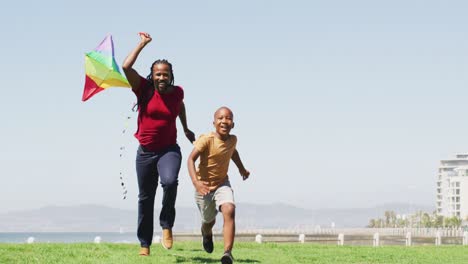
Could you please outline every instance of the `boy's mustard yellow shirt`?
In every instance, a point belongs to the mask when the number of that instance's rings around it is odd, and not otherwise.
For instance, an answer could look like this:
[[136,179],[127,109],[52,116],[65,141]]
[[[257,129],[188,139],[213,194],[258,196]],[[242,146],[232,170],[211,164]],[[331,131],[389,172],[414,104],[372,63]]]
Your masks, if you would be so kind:
[[214,190],[226,180],[228,176],[227,173],[232,155],[236,147],[237,139],[236,135],[232,135],[225,141],[217,138],[213,132],[207,134],[203,134],[195,141],[194,146],[200,153],[200,162],[198,167],[197,176],[199,180],[207,182],[210,190]]

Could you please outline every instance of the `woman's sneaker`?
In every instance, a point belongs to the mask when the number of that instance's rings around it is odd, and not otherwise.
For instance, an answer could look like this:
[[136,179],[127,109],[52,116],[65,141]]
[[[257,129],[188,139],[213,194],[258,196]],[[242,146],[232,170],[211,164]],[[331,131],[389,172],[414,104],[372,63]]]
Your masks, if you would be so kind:
[[231,253],[232,252],[225,252],[222,257],[221,259],[221,263],[224,264],[232,264],[234,261],[234,259]]

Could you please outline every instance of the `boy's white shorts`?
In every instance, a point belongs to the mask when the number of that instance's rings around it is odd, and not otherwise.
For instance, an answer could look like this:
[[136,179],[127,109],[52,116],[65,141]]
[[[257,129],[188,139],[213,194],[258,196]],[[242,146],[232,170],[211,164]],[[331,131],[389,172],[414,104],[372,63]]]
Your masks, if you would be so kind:
[[227,180],[215,190],[204,196],[195,191],[195,200],[200,212],[201,216],[202,223],[209,223],[216,219],[217,212],[221,210],[221,205],[225,203],[230,203],[235,206],[233,190],[232,189],[229,180]]

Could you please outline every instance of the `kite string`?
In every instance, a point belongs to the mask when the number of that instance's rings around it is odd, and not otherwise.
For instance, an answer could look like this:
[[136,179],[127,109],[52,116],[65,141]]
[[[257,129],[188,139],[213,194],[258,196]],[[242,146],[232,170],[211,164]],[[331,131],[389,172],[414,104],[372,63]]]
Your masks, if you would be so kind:
[[119,174],[120,178],[120,184],[122,188],[122,197],[124,201],[126,199],[127,191],[128,193],[125,183],[125,181],[124,164],[123,160],[125,156],[126,151],[125,140],[126,130],[127,132],[129,125],[129,121],[132,119],[131,114],[137,111],[135,109],[136,103],[133,103],[133,105],[131,109],[131,113],[126,115],[124,119],[124,127],[122,131],[122,143],[120,147],[120,154],[119,152],[121,166]]

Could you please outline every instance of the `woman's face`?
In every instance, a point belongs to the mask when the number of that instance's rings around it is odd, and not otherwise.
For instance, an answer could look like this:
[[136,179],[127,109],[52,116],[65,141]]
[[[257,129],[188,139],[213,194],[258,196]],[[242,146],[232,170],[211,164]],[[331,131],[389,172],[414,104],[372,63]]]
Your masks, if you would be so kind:
[[152,76],[155,88],[159,91],[163,92],[167,90],[170,86],[172,80],[171,71],[169,65],[162,63],[158,63],[153,66],[153,76]]

